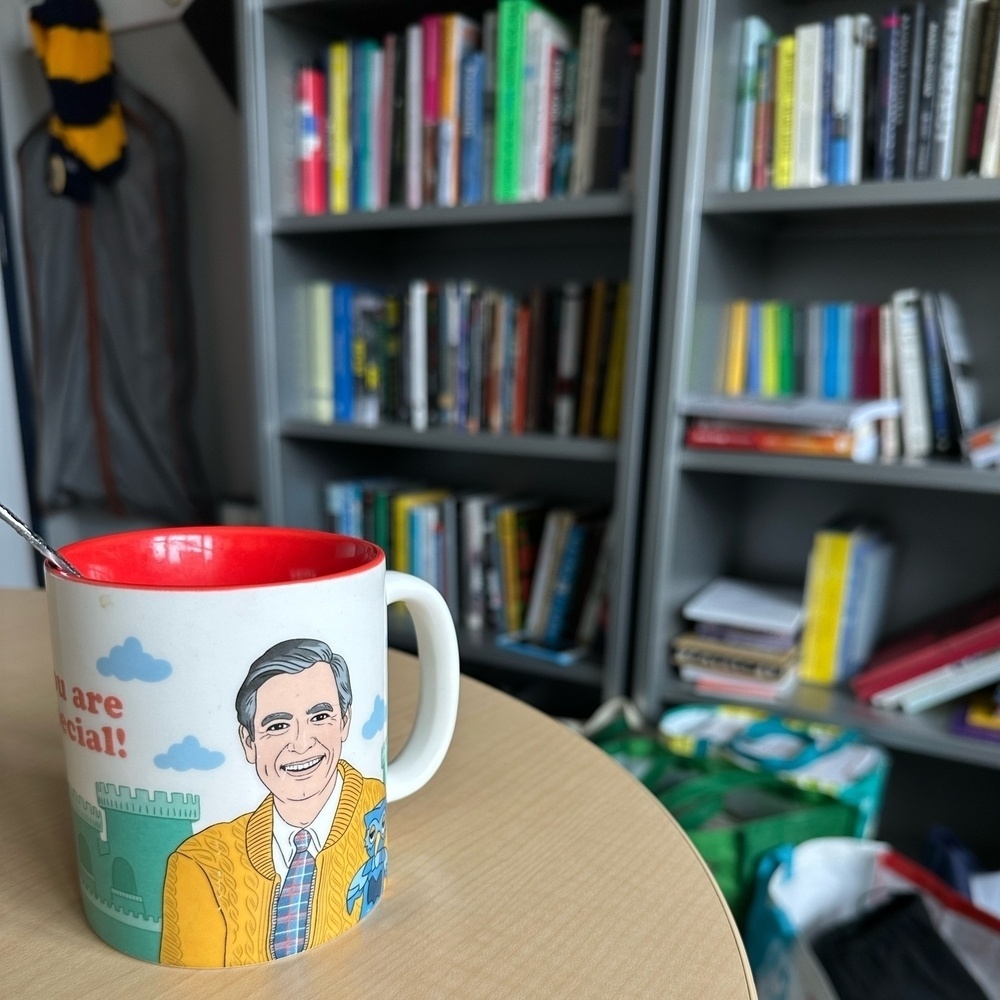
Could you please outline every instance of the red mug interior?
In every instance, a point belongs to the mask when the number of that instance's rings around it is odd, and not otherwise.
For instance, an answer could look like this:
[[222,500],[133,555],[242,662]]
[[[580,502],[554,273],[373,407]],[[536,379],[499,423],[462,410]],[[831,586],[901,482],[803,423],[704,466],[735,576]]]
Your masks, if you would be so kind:
[[[212,526],[152,529],[92,537],[63,546],[59,553],[89,581],[110,585],[174,589],[216,589],[267,585],[349,574],[371,568],[385,558],[380,548],[372,543],[352,537],[304,529],[254,526]],[[72,580],[51,566],[49,572]]]

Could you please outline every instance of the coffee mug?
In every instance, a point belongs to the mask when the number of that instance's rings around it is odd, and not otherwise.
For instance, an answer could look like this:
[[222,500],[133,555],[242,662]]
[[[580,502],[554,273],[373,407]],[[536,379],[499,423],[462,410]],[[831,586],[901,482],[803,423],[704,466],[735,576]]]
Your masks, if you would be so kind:
[[[186,967],[222,967],[262,963],[320,945],[355,925],[382,897],[387,869],[385,803],[417,791],[437,770],[450,744],[458,707],[459,665],[455,628],[445,601],[433,587],[413,576],[387,570],[383,550],[358,538],[279,526],[150,529],[85,539],[63,547],[61,553],[83,576],[78,578],[45,566],[58,699],[81,889],[86,918],[101,939],[124,953],[153,962]],[[421,693],[412,734],[391,764],[386,759],[387,665],[387,604],[404,601],[414,622],[421,670]]]

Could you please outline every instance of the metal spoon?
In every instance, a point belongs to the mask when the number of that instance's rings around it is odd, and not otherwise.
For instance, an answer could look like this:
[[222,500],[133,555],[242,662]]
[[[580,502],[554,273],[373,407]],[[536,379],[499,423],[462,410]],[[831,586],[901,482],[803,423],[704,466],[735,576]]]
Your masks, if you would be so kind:
[[82,578],[82,574],[52,548],[24,522],[4,505],[0,504],[0,519],[6,522],[19,534],[26,540],[45,558],[66,574]]

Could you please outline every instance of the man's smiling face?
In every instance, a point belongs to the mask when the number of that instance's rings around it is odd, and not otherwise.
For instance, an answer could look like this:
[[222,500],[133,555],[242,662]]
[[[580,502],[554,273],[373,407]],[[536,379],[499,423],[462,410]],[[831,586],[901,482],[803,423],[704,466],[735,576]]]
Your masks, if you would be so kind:
[[241,726],[240,735],[247,761],[255,765],[259,778],[273,795],[279,812],[283,815],[282,803],[302,803],[293,810],[297,813],[313,804],[317,814],[325,803],[334,784],[343,743],[347,739],[350,723],[350,711],[342,717],[333,673],[329,664],[319,662],[298,673],[277,675],[267,680],[257,691],[253,733],[249,734]]

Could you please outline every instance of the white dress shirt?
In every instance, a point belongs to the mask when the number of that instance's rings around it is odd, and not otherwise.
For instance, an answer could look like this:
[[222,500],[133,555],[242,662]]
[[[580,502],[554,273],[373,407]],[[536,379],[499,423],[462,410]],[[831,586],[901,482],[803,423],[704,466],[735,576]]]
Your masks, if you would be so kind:
[[[295,853],[293,838],[300,828],[288,824],[279,814],[276,808],[273,808],[272,825],[272,856],[274,867],[278,876],[279,892]],[[309,834],[308,852],[315,858],[323,847],[330,833],[341,795],[343,781],[338,771],[335,777],[335,783],[328,800],[312,823],[305,828]]]

